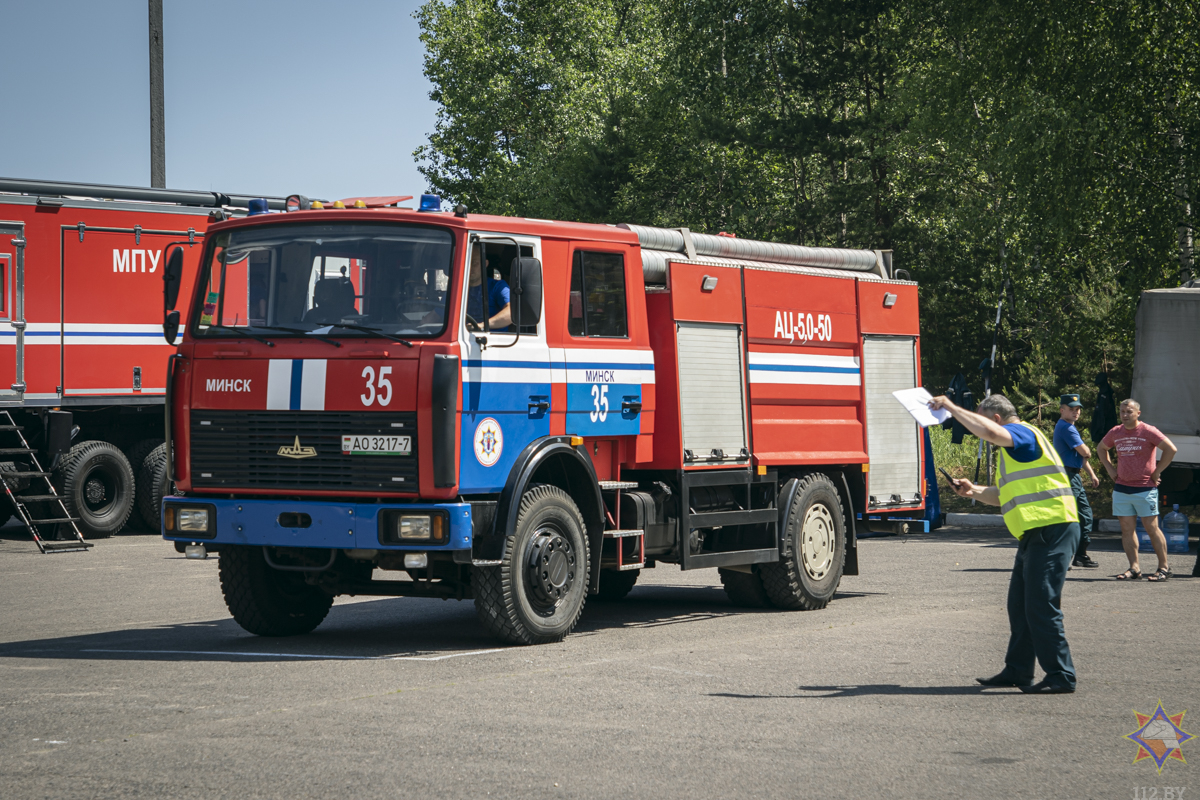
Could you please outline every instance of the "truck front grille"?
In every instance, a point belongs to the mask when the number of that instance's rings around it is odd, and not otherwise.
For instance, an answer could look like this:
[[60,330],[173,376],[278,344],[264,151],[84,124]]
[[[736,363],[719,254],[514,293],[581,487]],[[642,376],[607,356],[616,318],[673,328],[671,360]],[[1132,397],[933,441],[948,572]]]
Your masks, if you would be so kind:
[[[191,483],[198,488],[260,488],[300,490],[418,492],[416,414],[390,412],[193,410],[191,420]],[[342,455],[342,437],[346,435],[412,436],[411,455]],[[304,456],[298,458],[280,454],[281,447],[285,453]]]

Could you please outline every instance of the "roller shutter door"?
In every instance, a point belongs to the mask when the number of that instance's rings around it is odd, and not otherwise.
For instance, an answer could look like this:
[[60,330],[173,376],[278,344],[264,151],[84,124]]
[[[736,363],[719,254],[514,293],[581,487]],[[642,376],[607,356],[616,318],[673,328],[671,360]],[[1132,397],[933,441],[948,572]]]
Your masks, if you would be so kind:
[[[692,462],[712,463],[746,460],[745,400],[741,334],[740,326],[678,322],[677,327],[677,340],[683,448],[692,452]],[[713,455],[717,449],[723,454],[719,459]]]
[[914,388],[916,384],[915,340],[911,338],[879,338],[865,337],[863,345],[863,371],[866,399],[868,456],[870,461],[869,484],[869,505],[872,509],[893,506],[910,506],[921,501],[920,449],[921,443],[921,429],[892,394],[895,390]]

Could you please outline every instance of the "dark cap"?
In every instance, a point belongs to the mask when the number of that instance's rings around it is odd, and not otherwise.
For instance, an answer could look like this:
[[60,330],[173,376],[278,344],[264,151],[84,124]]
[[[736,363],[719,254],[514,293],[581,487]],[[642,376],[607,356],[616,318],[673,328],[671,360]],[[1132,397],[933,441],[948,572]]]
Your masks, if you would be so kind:
[[1082,408],[1082,404],[1080,401],[1080,396],[1077,394],[1065,394],[1060,396],[1060,405],[1076,408]]

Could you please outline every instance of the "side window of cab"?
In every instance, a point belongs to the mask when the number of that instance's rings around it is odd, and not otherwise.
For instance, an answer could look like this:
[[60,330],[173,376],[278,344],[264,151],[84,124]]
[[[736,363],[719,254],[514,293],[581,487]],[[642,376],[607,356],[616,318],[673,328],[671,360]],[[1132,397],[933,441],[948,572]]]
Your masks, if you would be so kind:
[[604,252],[576,251],[573,258],[568,323],[568,332],[573,337],[628,338],[624,254]]

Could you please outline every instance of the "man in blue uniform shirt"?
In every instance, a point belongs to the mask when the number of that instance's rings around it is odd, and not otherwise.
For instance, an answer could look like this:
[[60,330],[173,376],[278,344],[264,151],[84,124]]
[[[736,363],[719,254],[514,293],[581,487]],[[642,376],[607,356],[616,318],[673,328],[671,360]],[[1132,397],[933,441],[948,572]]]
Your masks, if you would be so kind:
[[1082,439],[1075,425],[1081,414],[1082,405],[1078,394],[1065,394],[1060,397],[1060,418],[1054,430],[1053,444],[1069,475],[1079,514],[1081,533],[1080,543],[1072,563],[1073,566],[1095,568],[1100,565],[1087,554],[1093,520],[1093,515],[1084,485],[1083,472],[1087,475],[1093,488],[1098,488],[1101,483],[1089,463],[1091,452]]
[[[487,309],[490,315],[487,328],[492,331],[507,331],[511,324],[510,289],[506,281],[494,279],[489,276],[487,280]],[[472,248],[466,313],[482,327],[482,318],[484,313],[483,302],[482,259],[479,247]]]

